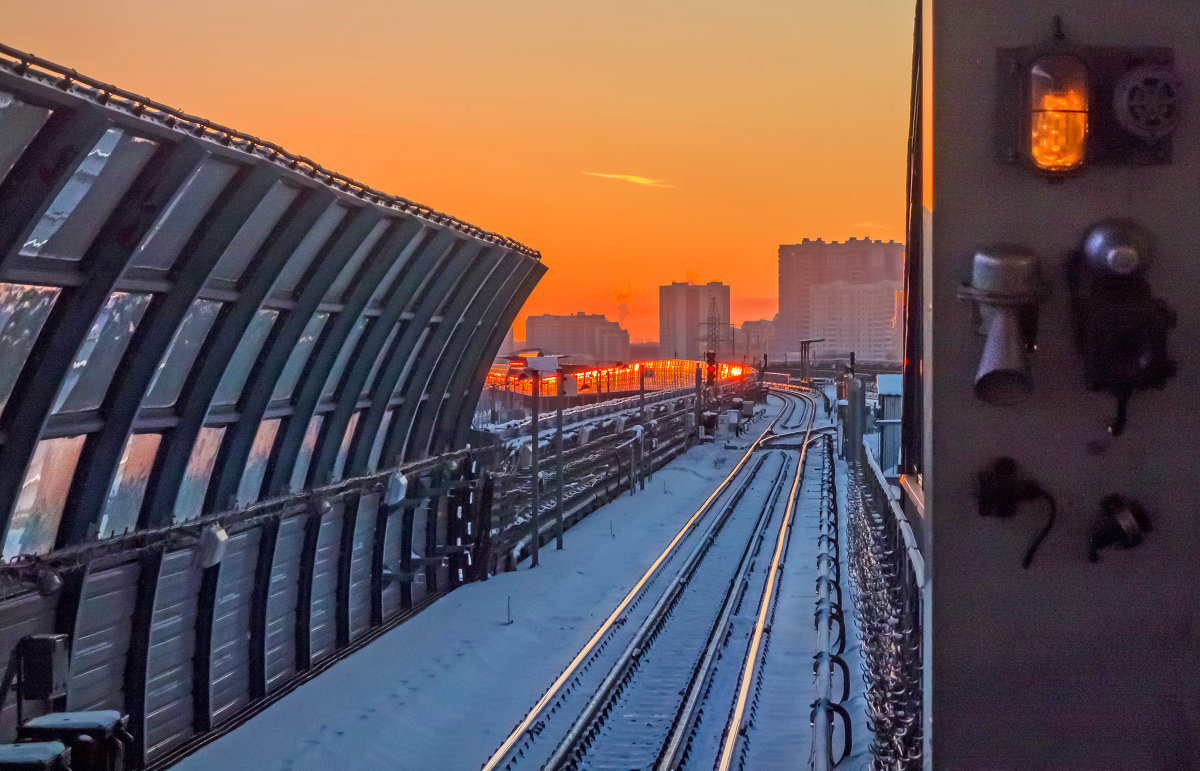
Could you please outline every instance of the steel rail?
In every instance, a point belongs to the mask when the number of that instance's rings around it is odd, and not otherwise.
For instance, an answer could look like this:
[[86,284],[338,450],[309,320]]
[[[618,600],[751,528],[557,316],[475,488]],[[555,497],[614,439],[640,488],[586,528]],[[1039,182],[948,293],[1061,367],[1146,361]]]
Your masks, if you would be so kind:
[[587,658],[645,586],[674,552],[677,547],[690,532],[749,459],[780,420],[782,414],[772,420],[729,473],[676,534],[660,554],[586,643],[499,747],[482,766],[483,771],[492,771],[497,768],[512,749],[535,723],[541,713]]
[[[629,684],[634,672],[671,619],[677,605],[719,537],[720,533],[739,507],[743,496],[765,461],[765,457],[756,464],[751,476],[728,502],[634,634],[544,765],[547,769],[575,769],[582,758],[581,748],[586,748]],[[677,710],[668,736],[655,761],[656,768],[664,768],[664,760],[682,752],[689,727],[694,723],[697,713],[695,707],[702,700],[711,667],[726,643],[729,622],[750,582],[751,568],[769,529],[780,494],[788,485],[784,482],[785,460],[772,482],[744,544],[732,577],[726,581],[719,612],[708,628],[698,664],[692,668],[682,691],[687,695]],[[786,408],[778,418],[783,424],[789,421],[800,399],[793,396],[785,400]]]
[[[740,603],[740,595],[749,585],[749,570],[754,561],[747,558],[752,554],[757,554],[757,547],[765,536],[765,527],[769,522],[768,513],[775,509],[783,486],[777,484],[771,493],[752,535],[745,554],[737,572],[732,580],[720,613],[712,629],[702,658],[694,670],[682,702],[655,767],[659,771],[671,771],[680,767],[688,738],[694,727],[699,714],[699,706],[707,689],[709,677],[722,651],[734,611]],[[754,552],[749,549],[752,543],[756,545]]]
[[[749,477],[729,502],[654,606],[609,672],[545,764],[545,768],[558,769],[566,767],[569,756],[576,751],[584,736],[615,697],[615,692],[627,679],[633,666],[648,650],[654,638],[664,625],[682,593],[711,549],[719,534],[734,512],[768,457],[762,455]],[[744,576],[751,562],[752,548],[755,541],[761,538],[768,508],[764,506],[747,543],[734,578],[729,583],[724,605],[731,608],[736,602],[740,577]],[[782,465],[771,487],[778,488],[784,465]],[[719,636],[719,626],[713,626],[709,639]]]
[[749,692],[757,662],[769,611],[774,600],[774,589],[787,536],[796,506],[796,500],[802,478],[808,445],[808,436],[816,417],[816,399],[808,394],[799,394],[800,398],[809,402],[811,408],[809,412],[808,427],[797,466],[797,471],[781,523],[771,563],[747,653],[736,700],[727,724],[721,753],[716,766],[717,771],[728,771],[732,764],[734,751],[744,730],[742,723],[748,700]]

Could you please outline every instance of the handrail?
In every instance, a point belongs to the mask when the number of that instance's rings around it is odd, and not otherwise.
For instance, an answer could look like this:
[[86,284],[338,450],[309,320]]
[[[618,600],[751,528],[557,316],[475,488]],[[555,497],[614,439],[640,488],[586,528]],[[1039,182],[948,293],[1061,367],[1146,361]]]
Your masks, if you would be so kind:
[[245,507],[206,513],[192,519],[156,528],[136,530],[102,540],[85,542],[44,554],[21,555],[6,562],[0,562],[0,579],[9,576],[19,576],[33,567],[68,568],[81,565],[107,554],[124,554],[155,546],[173,548],[186,543],[194,542],[203,528],[214,524],[235,531],[252,526],[265,519],[292,516],[310,509],[318,501],[334,501],[348,494],[359,494],[366,490],[384,490],[392,476],[411,478],[434,471],[439,466],[447,467],[469,459],[483,461],[500,448],[494,447],[472,449],[466,448],[409,462],[386,470],[348,478],[320,487],[262,500]]
[[477,227],[458,218],[405,198],[381,192],[338,172],[330,171],[309,158],[289,152],[277,144],[185,112],[118,87],[81,74],[75,70],[0,43],[0,67],[18,76],[45,83],[65,92],[70,92],[112,109],[119,109],[136,117],[253,155],[310,177],[332,188],[372,203],[401,211],[437,225],[444,225],[478,240],[499,245],[538,260],[541,253],[511,238]]
[[875,457],[864,444],[864,453],[868,465],[875,475],[877,483],[886,496],[891,514],[897,521],[912,567],[918,586],[924,587],[926,582],[925,577],[924,559],[910,524],[898,500],[891,491],[890,486]]

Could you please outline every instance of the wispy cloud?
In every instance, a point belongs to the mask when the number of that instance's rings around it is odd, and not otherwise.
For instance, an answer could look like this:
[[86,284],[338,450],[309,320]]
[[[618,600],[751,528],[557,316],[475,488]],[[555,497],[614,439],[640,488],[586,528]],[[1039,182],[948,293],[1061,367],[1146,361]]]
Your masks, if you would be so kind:
[[667,184],[665,180],[658,180],[635,175],[588,172],[585,171],[580,173],[591,176],[627,182],[634,184],[652,187],[673,187],[673,185]]
[[891,231],[895,229],[893,227],[868,221],[864,221],[853,224],[852,227],[859,228]]

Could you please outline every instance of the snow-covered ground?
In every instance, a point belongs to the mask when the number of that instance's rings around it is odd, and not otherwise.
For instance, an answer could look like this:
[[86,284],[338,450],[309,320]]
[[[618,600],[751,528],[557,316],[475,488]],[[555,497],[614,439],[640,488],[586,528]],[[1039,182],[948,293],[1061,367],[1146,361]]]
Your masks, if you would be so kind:
[[[566,532],[565,550],[541,549],[541,567],[530,570],[524,562],[517,571],[461,587],[383,637],[280,700],[254,719],[180,762],[179,769],[413,769],[478,769],[702,502],[745,452],[710,445],[694,448],[656,473],[644,491],[620,497]],[[778,412],[780,400],[771,398],[768,414]],[[757,435],[767,423],[755,422],[751,433]],[[506,623],[510,601],[512,624]]]

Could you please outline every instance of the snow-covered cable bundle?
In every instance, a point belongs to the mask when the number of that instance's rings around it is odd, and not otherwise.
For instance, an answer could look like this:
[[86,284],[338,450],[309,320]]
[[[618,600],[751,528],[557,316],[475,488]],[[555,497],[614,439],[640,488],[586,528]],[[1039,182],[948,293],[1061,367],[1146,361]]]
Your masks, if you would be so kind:
[[921,594],[899,526],[884,496],[870,487],[865,475],[871,473],[862,464],[851,465],[848,495],[849,563],[862,632],[861,650],[870,730],[875,734],[871,747],[876,771],[922,768],[922,657]]

